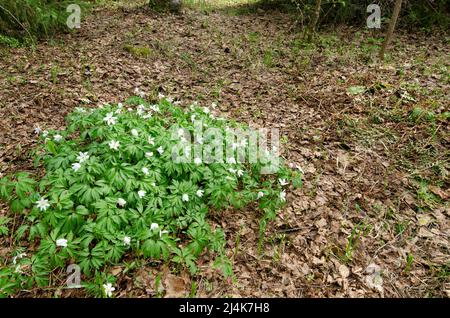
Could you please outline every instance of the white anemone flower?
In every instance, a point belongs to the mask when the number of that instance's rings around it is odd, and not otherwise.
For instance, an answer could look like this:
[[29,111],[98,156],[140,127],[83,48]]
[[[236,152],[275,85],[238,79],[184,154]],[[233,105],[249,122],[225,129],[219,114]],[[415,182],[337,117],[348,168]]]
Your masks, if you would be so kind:
[[125,206],[127,202],[122,198],[120,198],[117,200],[117,204],[121,207],[124,207]]
[[134,137],[138,137],[138,131],[136,129],[132,129],[131,132],[131,133]]
[[154,153],[152,152],[146,152],[145,155],[148,159],[149,158],[153,157]]
[[162,99],[166,96],[164,94],[160,93],[158,93],[158,98],[160,99]]
[[84,108],[80,107],[76,107],[75,110],[77,112],[82,113],[86,113],[86,110]]
[[113,287],[111,283],[106,283],[108,284],[103,284],[103,288],[106,296],[108,297],[112,297],[112,293],[115,291],[115,287]]
[[89,156],[88,152],[79,152],[79,156],[78,154],[77,159],[80,162],[78,163],[83,163],[83,162],[88,160],[90,156]]
[[257,199],[259,199],[263,197],[264,195],[264,193],[260,191],[260,192],[257,193]]
[[162,155],[164,152],[164,150],[162,146],[160,146],[157,150],[160,155]]
[[150,230],[154,230],[159,228],[159,225],[156,223],[152,223],[150,227]]
[[237,171],[237,176],[240,177],[242,177],[244,173],[244,171],[240,169]]
[[160,110],[158,105],[152,105],[151,104],[150,109],[155,112],[159,112]]
[[15,265],[17,262],[17,260],[21,259],[26,256],[26,253],[19,253],[19,254],[13,257],[12,262]]
[[203,111],[205,114],[209,114],[210,112],[209,108],[207,107],[203,107]]
[[194,162],[196,165],[200,165],[202,162],[202,160],[200,158],[196,157],[195,159],[194,157]]
[[46,130],[45,129],[42,133],[43,138],[44,137],[48,137],[47,136],[49,132]]
[[236,169],[230,168],[229,167],[228,171],[233,174],[234,174],[238,171]]
[[131,238],[128,236],[124,236],[123,241],[124,245],[125,245],[129,246],[131,242]]
[[145,174],[143,175],[148,175],[149,173],[149,169],[147,167],[143,167],[142,170],[142,172]]
[[148,143],[152,145],[156,144],[155,143],[155,141],[153,137],[149,136],[148,137]]
[[106,117],[103,118],[103,122],[104,120],[108,125],[112,125],[116,124],[117,117],[114,117],[114,113],[111,112],[107,114]]
[[144,110],[142,109],[137,109],[137,115],[142,116],[144,114]]
[[280,201],[285,202],[286,200],[286,192],[283,190],[284,191],[280,192]]
[[67,239],[61,238],[57,240],[56,241],[56,246],[61,247],[67,247],[67,241],[68,243]]
[[108,145],[109,145],[110,149],[118,151],[116,150],[118,150],[120,146],[120,142],[119,141],[111,140]]
[[289,184],[286,179],[281,179],[280,177],[279,182],[281,186],[284,186]]
[[196,194],[198,197],[202,197],[204,194],[204,190],[197,190]]
[[183,194],[182,197],[182,201],[184,202],[188,202],[189,200],[189,195],[187,194]]
[[41,199],[35,202],[37,206],[37,207],[40,211],[44,211],[47,210],[48,207],[50,207],[49,201],[47,199],[43,198],[41,198]]
[[81,164],[77,162],[72,164],[72,168],[75,172],[79,170],[81,168]]
[[143,190],[139,190],[138,193],[139,198],[141,198],[145,197],[146,193],[147,192]]
[[38,126],[37,125],[34,129],[34,133],[38,135],[41,133],[41,128]]

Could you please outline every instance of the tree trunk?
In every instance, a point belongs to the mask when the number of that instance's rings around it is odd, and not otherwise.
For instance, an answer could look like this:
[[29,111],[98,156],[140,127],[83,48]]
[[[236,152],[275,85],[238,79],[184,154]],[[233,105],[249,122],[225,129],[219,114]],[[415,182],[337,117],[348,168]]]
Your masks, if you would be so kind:
[[392,38],[395,28],[399,14],[401,8],[402,0],[396,0],[394,10],[391,18],[386,36],[379,54],[380,59],[384,61],[384,56],[389,44],[392,39]]
[[316,30],[316,26],[319,19],[321,6],[321,0],[316,0],[316,5],[315,7],[313,16],[308,27],[307,33],[307,40],[310,42]]

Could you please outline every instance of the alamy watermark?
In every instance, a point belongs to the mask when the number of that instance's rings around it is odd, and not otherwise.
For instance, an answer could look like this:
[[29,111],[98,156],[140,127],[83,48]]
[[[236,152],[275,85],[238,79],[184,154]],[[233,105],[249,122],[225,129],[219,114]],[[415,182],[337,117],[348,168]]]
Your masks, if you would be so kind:
[[68,288],[81,288],[81,270],[79,265],[75,264],[70,264],[67,268],[67,277],[66,284]]
[[75,4],[71,4],[67,7],[66,12],[70,14],[66,20],[66,24],[70,30],[75,28],[79,29],[81,26],[81,9],[79,5]]
[[234,164],[246,162],[252,164],[261,164],[261,174],[272,174],[277,172],[279,167],[279,130],[275,128],[267,129],[268,128],[252,129],[232,128],[228,127],[224,130],[214,127],[208,127],[199,120],[194,120],[193,123],[194,128],[193,137],[187,129],[176,127],[172,128],[171,138],[175,143],[171,150],[172,160],[176,163],[194,163],[198,165],[202,163],[210,164],[213,163],[223,163]]
[[370,4],[367,8],[366,12],[371,14],[367,17],[366,24],[369,29],[377,28],[381,28],[381,9],[379,5],[375,4]]

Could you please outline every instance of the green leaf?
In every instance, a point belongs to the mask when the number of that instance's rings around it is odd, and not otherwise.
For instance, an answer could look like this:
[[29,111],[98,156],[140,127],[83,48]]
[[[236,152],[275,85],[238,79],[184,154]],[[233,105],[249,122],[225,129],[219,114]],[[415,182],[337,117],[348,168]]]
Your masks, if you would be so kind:
[[347,90],[349,94],[354,95],[358,95],[364,93],[366,91],[366,87],[364,86],[352,86],[347,89]]

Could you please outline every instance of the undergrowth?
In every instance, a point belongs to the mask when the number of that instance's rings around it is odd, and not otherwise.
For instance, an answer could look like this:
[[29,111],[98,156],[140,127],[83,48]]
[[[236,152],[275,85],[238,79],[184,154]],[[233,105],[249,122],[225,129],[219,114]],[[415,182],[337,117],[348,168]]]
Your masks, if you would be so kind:
[[14,44],[11,46],[16,47],[18,42],[23,42],[27,43],[42,38],[47,38],[53,36],[56,32],[64,30],[69,30],[66,24],[67,19],[70,14],[67,10],[68,6],[72,4],[79,4],[82,8],[84,13],[87,8],[85,1],[77,0],[64,0],[60,1],[54,0],[4,0],[0,2],[0,45],[7,45]]

